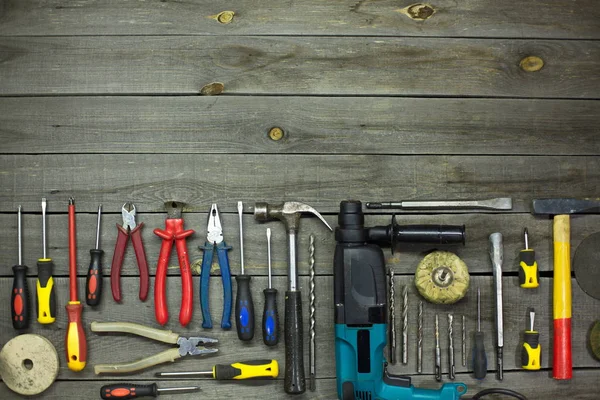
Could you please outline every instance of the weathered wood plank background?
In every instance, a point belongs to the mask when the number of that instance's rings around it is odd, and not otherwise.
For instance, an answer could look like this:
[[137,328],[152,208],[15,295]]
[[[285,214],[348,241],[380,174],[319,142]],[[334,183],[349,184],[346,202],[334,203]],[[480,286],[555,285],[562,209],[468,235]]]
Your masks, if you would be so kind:
[[[411,199],[513,197],[514,209],[506,213],[400,213],[400,223],[447,223],[467,226],[467,245],[452,248],[468,264],[473,280],[466,298],[454,306],[425,305],[425,373],[416,375],[416,309],[419,298],[411,282],[413,272],[427,249],[415,248],[393,254],[386,248],[386,262],[397,271],[396,287],[410,286],[409,364],[390,366],[390,372],[410,375],[417,386],[433,388],[433,315],[466,315],[469,334],[475,329],[475,290],[480,286],[490,370],[494,366],[493,301],[487,241],[491,231],[505,234],[505,381],[496,382],[492,370],[484,382],[474,381],[468,368],[457,362],[457,379],[466,383],[471,394],[489,386],[520,390],[531,399],[563,398],[596,399],[600,386],[600,364],[591,356],[585,344],[589,326],[598,316],[599,304],[573,283],[573,336],[574,380],[563,384],[551,379],[552,302],[552,221],[529,214],[533,197],[600,197],[600,8],[595,0],[447,1],[418,4],[406,1],[205,1],[128,1],[0,0],[0,225],[0,288],[7,305],[0,310],[0,344],[14,337],[7,303],[12,282],[10,266],[16,262],[16,206],[24,207],[24,261],[29,266],[30,288],[34,288],[37,258],[41,256],[40,198],[49,198],[49,254],[55,261],[60,316],[54,326],[33,325],[29,331],[49,337],[63,357],[68,277],[66,201],[70,195],[77,199],[80,290],[94,238],[95,210],[100,202],[105,208],[101,241],[105,253],[105,297],[98,309],[85,308],[83,321],[126,320],[156,326],[152,296],[143,304],[137,298],[139,279],[132,249],[128,249],[123,268],[123,305],[112,302],[108,280],[121,204],[132,200],[137,206],[152,275],[161,242],[151,231],[164,225],[163,201],[175,199],[187,202],[186,226],[197,231],[187,243],[194,272],[199,273],[208,211],[212,202],[219,203],[233,274],[239,273],[239,238],[235,203],[245,201],[245,265],[251,275],[257,311],[262,308],[262,291],[267,282],[265,225],[253,222],[253,202],[299,200],[315,206],[334,227],[339,201],[351,198],[366,201]],[[194,281],[196,311],[190,327],[179,327],[180,281],[176,257],[171,257],[168,284],[170,321],[167,327],[177,332],[210,334],[221,340],[218,356],[196,360],[183,360],[127,377],[94,376],[93,364],[130,360],[162,350],[164,345],[124,335],[106,337],[88,332],[91,361],[83,373],[72,373],[63,361],[58,380],[41,398],[56,399],[97,398],[100,385],[119,380],[151,383],[157,370],[201,370],[215,363],[271,356],[283,363],[283,344],[271,349],[263,345],[258,331],[252,344],[238,341],[235,332],[203,331],[198,303],[198,277]],[[316,235],[318,388],[297,398],[336,398],[333,356],[332,255],[336,240],[315,218],[304,218],[299,237],[301,284],[307,290],[307,248],[309,232]],[[286,398],[280,380],[222,384],[207,380],[186,382],[200,385],[205,398]],[[542,371],[528,374],[519,369],[520,342],[528,306],[535,306],[543,348]],[[527,225],[542,274],[540,289],[525,291],[517,285],[518,255]],[[274,286],[282,292],[286,286],[285,232],[281,223],[272,223]],[[597,229],[600,217],[591,215],[572,218],[572,249]],[[218,266],[214,265],[210,297],[213,317],[220,316],[222,294]],[[369,225],[388,224],[390,213],[373,212],[366,218]],[[203,87],[217,81],[224,85],[220,96],[201,96]],[[275,127],[283,129],[283,139],[273,141],[268,132]],[[0,398],[19,398],[0,382]],[[229,23],[218,14],[225,10],[235,13]],[[445,370],[446,336],[441,337]],[[196,393],[171,398],[198,398]]]

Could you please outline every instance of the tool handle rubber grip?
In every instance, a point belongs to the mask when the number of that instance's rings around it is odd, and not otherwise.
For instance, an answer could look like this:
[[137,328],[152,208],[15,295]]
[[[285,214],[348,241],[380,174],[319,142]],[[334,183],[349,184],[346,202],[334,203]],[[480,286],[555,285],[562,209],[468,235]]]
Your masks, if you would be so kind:
[[523,369],[530,370],[539,370],[541,366],[541,348],[539,344],[539,333],[536,331],[525,331],[524,337],[524,341],[523,346],[521,352],[521,364]]
[[20,330],[21,329],[25,329],[29,327],[31,310],[30,302],[30,298],[26,274],[27,276],[27,266],[21,265],[16,265],[12,268],[14,273],[13,286],[11,297],[11,310],[12,322],[14,329]]
[[306,388],[305,383],[305,379],[303,343],[303,333],[301,291],[285,291],[285,311],[284,324],[285,346],[285,366],[284,389],[287,394],[300,394],[305,392]]
[[55,322],[57,313],[56,298],[53,277],[52,277],[54,265],[51,259],[39,259],[37,263],[38,273],[38,278],[36,284],[36,303],[37,319],[40,324],[50,324]]
[[204,246],[199,248],[203,251],[203,256],[200,275],[200,302],[203,322],[201,326],[205,329],[212,329],[212,322],[209,305],[209,301],[210,273],[214,251],[214,246],[207,241]]
[[145,225],[141,223],[135,227],[130,233],[132,243],[136,257],[140,278],[139,299],[144,302],[147,298],[149,290],[149,269],[141,234],[141,228]]
[[104,253],[101,249],[91,249],[90,251],[91,261],[88,270],[86,281],[86,304],[90,306],[96,306],[100,303],[103,285],[102,272],[102,257]]
[[183,326],[187,326],[191,320],[193,312],[193,284],[188,252],[187,249],[186,238],[195,232],[192,230],[183,230],[183,219],[174,219],[176,224],[175,235],[175,244],[178,256],[180,271],[182,282],[182,297],[179,318],[180,324]]
[[270,378],[277,378],[278,374],[278,364],[276,360],[254,360],[235,363],[227,365],[215,365],[213,368],[213,377],[217,380],[238,380],[269,377]]
[[171,235],[166,231],[155,229],[154,233],[163,239],[158,259],[155,280],[154,299],[155,297],[155,314],[157,322],[161,325],[165,325],[168,321],[169,317],[168,309],[166,299],[166,282],[167,268],[173,243],[173,239],[167,236]]
[[129,236],[127,230],[120,225],[116,224],[118,230],[113,257],[111,265],[111,273],[110,277],[111,283],[111,290],[113,298],[116,302],[120,302],[122,298],[121,295],[120,282],[121,270],[123,262],[125,250]]
[[250,286],[251,276],[247,275],[236,275],[237,288],[237,292],[235,310],[235,315],[237,334],[239,339],[243,341],[248,341],[252,340],[254,336],[255,320],[254,306]]
[[268,288],[263,290],[264,296],[264,305],[262,325],[263,339],[266,346],[275,346],[279,340],[279,319],[277,307],[277,289],[272,288]]
[[125,400],[128,399],[133,399],[146,396],[151,397],[158,397],[158,389],[156,383],[146,385],[125,383],[116,383],[118,384],[105,385],[100,388],[100,395],[102,399],[110,400],[117,399]]
[[474,337],[473,356],[473,365],[474,377],[477,379],[484,379],[487,373],[487,359],[484,344],[484,332],[475,332]]
[[68,325],[65,340],[66,344],[65,346],[68,368],[76,372],[83,370],[85,368],[87,359],[87,343],[81,317],[83,307],[79,301],[71,301],[66,305],[66,309],[68,317]]
[[572,379],[572,358],[571,327],[571,318],[566,318],[562,319],[554,319],[554,337],[553,360],[553,378],[559,380],[567,380]]
[[519,254],[520,261],[519,276],[519,282],[521,287],[526,288],[535,288],[539,287],[539,273],[537,263],[535,257],[535,251],[532,249],[524,249]]
[[232,300],[232,289],[231,274],[227,252],[232,248],[227,246],[224,241],[217,245],[217,254],[219,262],[221,276],[222,280],[224,297],[222,317],[221,324],[221,328],[226,330],[231,329],[232,323],[231,325]]

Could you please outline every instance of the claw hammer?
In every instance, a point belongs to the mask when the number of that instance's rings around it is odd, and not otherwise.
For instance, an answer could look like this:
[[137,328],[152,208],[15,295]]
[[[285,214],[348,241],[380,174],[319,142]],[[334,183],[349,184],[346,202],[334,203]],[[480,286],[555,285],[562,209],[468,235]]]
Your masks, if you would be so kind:
[[287,202],[274,205],[262,202],[255,203],[254,215],[256,220],[263,221],[278,219],[283,222],[286,228],[288,240],[288,289],[285,293],[285,315],[284,319],[285,343],[285,367],[284,388],[287,394],[300,394],[305,392],[305,374],[303,358],[303,333],[301,293],[298,287],[297,250],[297,237],[301,213],[310,213],[316,216],[332,231],[332,229],[319,212],[310,206],[299,202]]

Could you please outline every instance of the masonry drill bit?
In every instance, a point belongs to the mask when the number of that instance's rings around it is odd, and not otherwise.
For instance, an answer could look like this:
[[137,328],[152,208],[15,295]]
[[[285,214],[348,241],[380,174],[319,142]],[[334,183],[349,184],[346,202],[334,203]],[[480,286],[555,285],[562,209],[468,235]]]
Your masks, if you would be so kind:
[[417,372],[422,374],[422,367],[423,333],[423,302],[419,300],[418,311],[418,315],[417,346]]
[[388,329],[389,337],[389,344],[388,348],[389,354],[389,360],[391,364],[396,364],[396,349],[397,345],[396,338],[395,308],[395,297],[394,274],[394,270],[390,267],[388,271],[389,279],[389,321],[389,331]]
[[316,351],[315,343],[316,336],[315,327],[316,323],[315,316],[315,259],[314,255],[315,251],[314,240],[312,233],[309,237],[309,317],[310,323],[309,334],[310,338],[309,345],[309,387],[311,391],[316,391]]
[[439,325],[438,316],[436,313],[435,318],[435,377],[437,381],[442,381],[441,364],[441,354],[439,336]]
[[403,304],[402,311],[403,323],[402,336],[403,340],[402,345],[402,363],[406,365],[408,362],[408,287],[406,284],[403,288]]
[[448,376],[450,380],[455,380],[455,367],[454,354],[453,331],[453,315],[448,313],[448,344],[449,342],[448,351],[448,365],[449,367],[448,372]]
[[466,367],[467,363],[466,346],[466,322],[465,317],[466,316],[462,315],[462,326],[461,337],[462,341],[461,345],[462,357],[462,367]]

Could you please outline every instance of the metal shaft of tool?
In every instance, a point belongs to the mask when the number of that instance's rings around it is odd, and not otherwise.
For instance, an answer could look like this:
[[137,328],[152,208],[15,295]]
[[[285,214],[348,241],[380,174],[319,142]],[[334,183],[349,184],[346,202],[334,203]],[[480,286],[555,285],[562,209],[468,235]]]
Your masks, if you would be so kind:
[[453,330],[453,315],[448,313],[448,344],[449,342],[448,349],[448,364],[449,368],[448,372],[448,376],[450,380],[455,380],[455,366],[454,353]]
[[503,309],[502,276],[503,250],[502,233],[494,233],[489,236],[490,244],[490,256],[493,266],[493,273],[495,285],[496,307],[497,356],[496,358],[497,364],[497,380],[503,380]]
[[531,309],[530,312],[530,331],[534,332],[534,325],[535,313],[534,309]]
[[267,228],[266,232],[267,240],[268,260],[268,288],[271,289],[272,287],[272,274],[271,253],[271,229]]
[[419,300],[418,311],[418,319],[417,324],[418,322],[417,335],[417,372],[422,374],[423,342],[423,302]]
[[291,291],[297,291],[298,289],[297,253],[296,248],[297,236],[297,232],[290,230],[288,233],[288,290]]
[[528,233],[528,229],[526,228],[524,228],[524,241],[525,249],[528,250],[529,248]]
[[237,205],[239,221],[239,226],[240,232],[239,231],[240,240],[240,257],[241,271],[241,275],[244,275],[244,266],[243,233],[243,203],[242,201],[238,201]]
[[22,262],[22,210],[22,206],[18,204],[18,265],[23,265]]
[[403,320],[402,327],[403,327],[402,332],[402,336],[403,340],[402,345],[402,363],[407,365],[408,361],[408,287],[406,284],[403,288],[403,299],[402,316]]
[[186,392],[197,391],[201,388],[197,386],[185,386],[183,387],[163,388],[157,388],[157,392],[160,394],[183,393]]
[[156,377],[172,377],[191,376],[195,376],[208,377],[213,378],[213,371],[177,371],[173,372],[160,372],[155,374]]
[[466,344],[466,319],[464,315],[462,315],[462,323],[461,338],[462,366],[466,367],[467,363]]
[[96,238],[95,249],[97,250],[99,249],[100,233],[101,217],[102,209],[102,205],[100,204],[98,208],[97,223]]
[[389,325],[388,329],[389,335],[389,342],[388,346],[389,356],[389,361],[392,365],[396,363],[396,355],[397,341],[396,337],[395,308],[395,287],[394,276],[395,274],[393,269],[389,268],[388,272],[389,278]]
[[309,329],[309,387],[311,391],[316,391],[316,324],[315,313],[316,309],[315,302],[315,258],[314,256],[315,252],[314,237],[311,233],[309,237],[309,322],[310,320]]
[[441,353],[439,337],[439,323],[438,316],[436,313],[435,318],[435,377],[437,381],[442,381],[441,358]]
[[43,251],[43,259],[47,259],[47,252],[46,231],[46,198],[42,198],[41,204],[42,210],[42,229]]
[[502,210],[508,210],[512,209],[512,198],[492,198],[494,199],[476,200],[464,200],[432,201],[410,201],[388,202],[375,203],[373,202],[366,203],[366,208],[379,209],[457,209],[479,209]]
[[481,332],[481,294],[479,286],[477,289],[477,332]]

